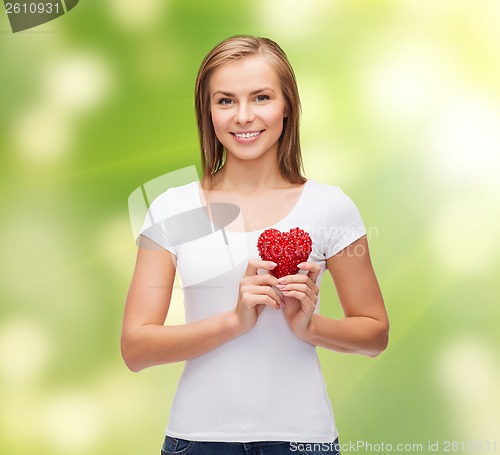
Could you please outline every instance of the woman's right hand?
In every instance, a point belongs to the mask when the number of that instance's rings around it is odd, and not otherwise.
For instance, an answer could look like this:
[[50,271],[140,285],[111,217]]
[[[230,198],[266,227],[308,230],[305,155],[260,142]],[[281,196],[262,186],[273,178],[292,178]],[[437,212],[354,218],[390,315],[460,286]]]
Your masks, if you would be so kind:
[[273,287],[278,284],[277,278],[268,273],[262,274],[258,274],[258,270],[261,269],[269,271],[275,268],[277,264],[271,261],[250,260],[243,278],[240,282],[238,300],[237,304],[234,310],[239,324],[243,331],[248,331],[255,325],[259,316],[267,305],[275,309],[280,309],[283,302],[281,298]]

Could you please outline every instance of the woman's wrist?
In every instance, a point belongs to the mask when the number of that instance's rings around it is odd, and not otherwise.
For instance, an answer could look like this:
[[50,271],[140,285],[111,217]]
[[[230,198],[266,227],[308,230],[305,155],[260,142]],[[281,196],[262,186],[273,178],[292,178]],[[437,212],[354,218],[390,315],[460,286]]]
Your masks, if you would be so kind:
[[307,326],[303,328],[294,330],[295,334],[301,339],[315,346],[317,344],[315,340],[316,338],[316,325],[315,320],[317,316],[314,312]]
[[234,338],[248,331],[250,329],[245,327],[237,313],[236,307],[234,309],[227,312],[226,323],[227,330],[233,339]]

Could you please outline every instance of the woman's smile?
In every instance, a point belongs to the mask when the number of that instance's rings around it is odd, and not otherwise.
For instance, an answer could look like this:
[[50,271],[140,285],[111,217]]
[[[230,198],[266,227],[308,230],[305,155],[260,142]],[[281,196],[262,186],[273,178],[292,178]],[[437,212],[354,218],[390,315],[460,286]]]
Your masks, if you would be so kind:
[[261,130],[259,131],[235,132],[231,132],[237,142],[243,144],[248,144],[256,142],[259,138],[263,134],[265,130]]

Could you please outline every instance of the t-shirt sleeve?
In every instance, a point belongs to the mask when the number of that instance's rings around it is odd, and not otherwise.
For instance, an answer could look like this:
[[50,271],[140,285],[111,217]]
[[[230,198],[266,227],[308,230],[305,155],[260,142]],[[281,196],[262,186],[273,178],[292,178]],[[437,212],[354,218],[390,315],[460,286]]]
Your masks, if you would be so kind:
[[[156,244],[176,255],[176,251],[170,230],[169,213],[170,209],[168,201],[169,199],[169,191],[166,192],[154,199],[147,211],[142,227],[140,231],[140,235],[138,239],[138,246],[150,249],[156,249]],[[145,242],[141,235],[153,241],[154,245],[149,242]]]
[[338,187],[333,187],[328,200],[326,221],[327,223],[325,257],[328,258],[334,255],[367,233],[361,216],[357,207],[351,199]]

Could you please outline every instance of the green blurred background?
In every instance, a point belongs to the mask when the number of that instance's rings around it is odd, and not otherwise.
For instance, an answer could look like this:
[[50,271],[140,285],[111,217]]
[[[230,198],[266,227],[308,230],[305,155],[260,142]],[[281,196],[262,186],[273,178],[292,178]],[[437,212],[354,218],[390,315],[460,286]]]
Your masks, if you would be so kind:
[[[181,364],[161,366],[134,375],[124,367],[119,350],[121,317],[136,254],[127,208],[128,195],[144,181],[199,162],[192,92],[199,61],[213,45],[232,34],[246,33],[272,37],[285,49],[296,72],[303,105],[302,142],[307,177],[342,187],[358,205],[368,230],[373,260],[392,323],[389,349],[376,359],[319,350],[342,442],[401,444],[421,443],[426,454],[428,442],[439,442],[441,453],[449,441],[489,441],[500,453],[500,279],[500,246],[496,238],[500,229],[500,7],[498,0],[345,0],[275,1],[81,0],[75,9],[51,23],[14,35],[3,11],[0,21],[0,199],[2,211],[0,229],[0,454],[158,454]],[[342,316],[331,280],[325,280],[322,296],[322,313],[334,317]],[[181,291],[176,289],[168,324],[183,322]],[[402,452],[417,453],[418,448],[402,447]],[[378,450],[360,448],[356,453],[370,453]]]

